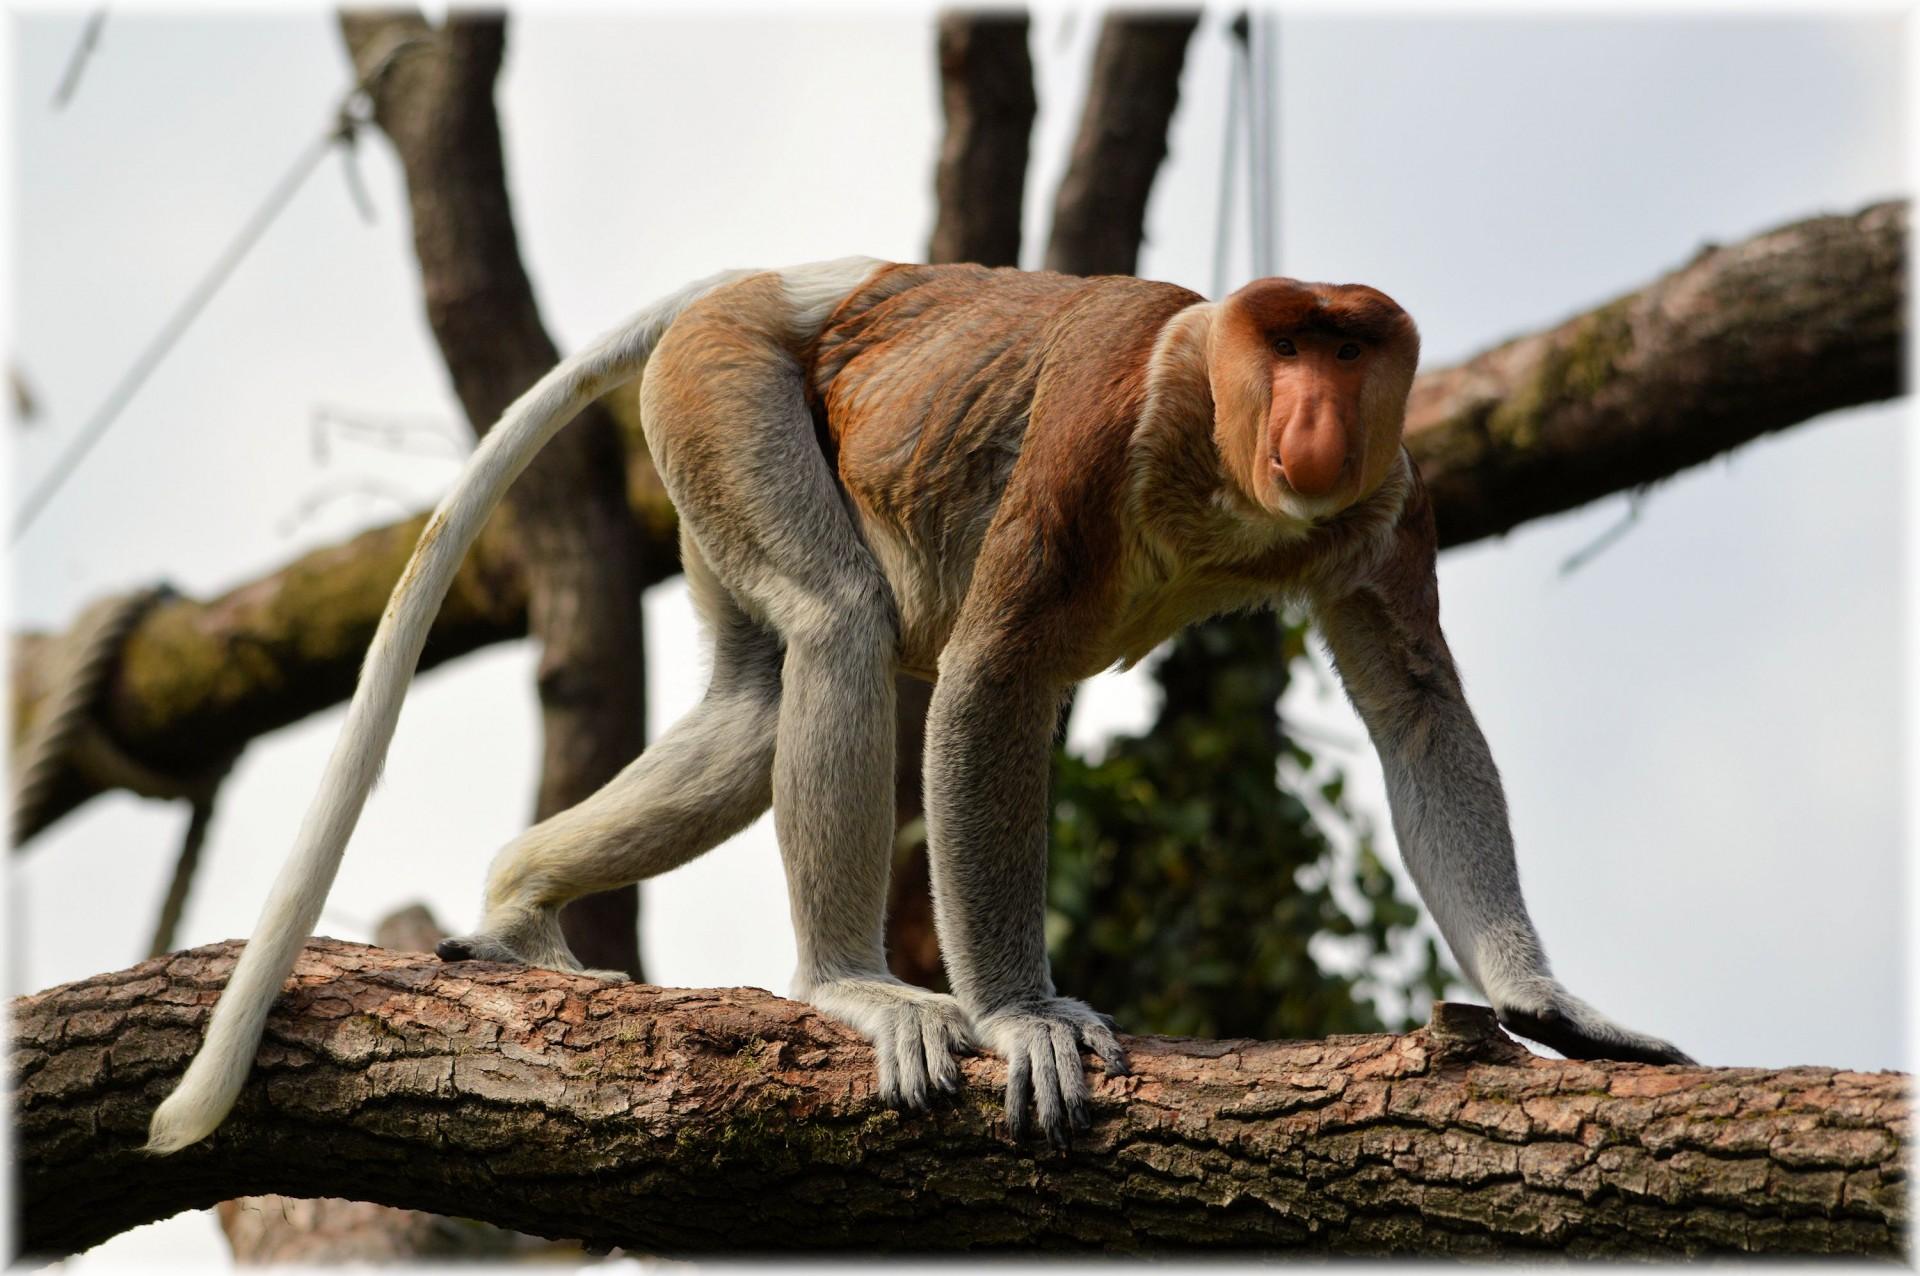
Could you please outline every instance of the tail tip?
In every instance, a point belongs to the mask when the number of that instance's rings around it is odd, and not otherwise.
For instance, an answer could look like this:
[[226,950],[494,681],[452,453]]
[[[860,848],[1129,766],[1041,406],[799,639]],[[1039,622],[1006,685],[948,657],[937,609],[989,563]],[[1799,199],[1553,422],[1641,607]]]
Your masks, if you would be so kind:
[[210,1115],[203,1111],[197,1111],[189,1099],[185,1101],[177,1090],[156,1109],[150,1121],[147,1141],[141,1149],[142,1153],[155,1156],[169,1155],[201,1141],[213,1133],[224,1117],[225,1111]]

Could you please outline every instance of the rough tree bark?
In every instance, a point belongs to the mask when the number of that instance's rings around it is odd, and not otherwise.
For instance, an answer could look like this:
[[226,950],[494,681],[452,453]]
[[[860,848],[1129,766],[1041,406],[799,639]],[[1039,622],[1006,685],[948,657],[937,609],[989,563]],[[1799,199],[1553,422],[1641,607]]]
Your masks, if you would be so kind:
[[1050,238],[1045,257],[1046,269],[1081,275],[1134,274],[1144,234],[1146,206],[1157,170],[1167,154],[1168,129],[1178,98],[1178,85],[1186,48],[1198,21],[1198,12],[1160,13],[1115,12],[1104,19],[1095,51],[1092,74],[1069,164],[1056,193]]
[[1504,532],[1519,523],[1673,474],[1767,432],[1783,429],[1842,402],[1876,401],[1903,394],[1908,204],[1894,200],[1852,214],[1809,218],[1728,247],[1705,247],[1691,262],[1650,285],[1550,329],[1503,344],[1458,366],[1419,377],[1408,408],[1407,443],[1433,495],[1444,542],[1455,543]]
[[[1798,420],[1899,395],[1904,352],[1908,205],[1902,200],[1843,216],[1799,221],[1741,243],[1704,252],[1682,268],[1594,312],[1604,333],[1634,315],[1630,344],[1584,341],[1586,315],[1415,381],[1408,444],[1432,481],[1442,542],[1455,546],[1671,473]],[[350,693],[364,649],[424,519],[415,517],[313,553],[209,602],[181,599],[155,606],[132,635],[109,685],[102,726],[129,755],[161,771],[192,774],[253,738],[338,702]],[[512,536],[491,528],[463,570],[434,630],[422,666],[525,633],[525,565]],[[651,584],[676,570],[674,517],[649,463],[635,457],[628,466],[636,535],[647,547],[639,580]],[[28,728],[44,695],[49,635],[21,634],[12,639],[13,738]],[[1643,336],[1664,312],[1687,313],[1714,335],[1702,343],[1671,329],[1663,339],[1690,342],[1688,360],[1666,360]],[[105,790],[77,773],[66,778],[48,822]],[[1581,445],[1601,448],[1609,487],[1595,489]],[[1588,413],[1579,406],[1586,386],[1603,406]],[[1535,453],[1556,458],[1550,469],[1528,461]]]
[[[375,121],[392,141],[405,175],[428,320],[471,426],[483,433],[518,395],[558,362],[560,353],[542,323],[520,252],[508,196],[494,89],[506,44],[503,16],[455,12],[436,30],[412,12],[349,13],[338,20],[356,69],[367,83]],[[623,481],[623,451],[617,426],[592,408],[541,453],[506,499],[529,566],[529,628],[541,647],[538,684],[544,752],[534,816],[543,819],[589,796],[636,756],[643,742],[645,714],[639,587]],[[570,944],[586,965],[639,973],[637,889],[625,888],[572,903],[561,917]]]
[[[510,1253],[552,1249],[551,1244],[474,1220],[453,1218],[340,1197],[296,1198],[269,1194],[220,1201],[214,1208],[237,1265],[389,1264],[403,1261],[497,1258]],[[444,932],[424,906],[415,903],[384,918],[375,931],[375,945],[396,954],[429,954]]]
[[1431,1254],[1902,1253],[1906,1224],[1907,1080],[1896,1074],[1574,1063],[1536,1058],[1500,1033],[1482,1007],[1447,1007],[1421,1032],[1292,1043],[1131,1038],[1134,1076],[1094,1081],[1095,1128],[1068,1151],[1008,1143],[1000,1115],[1001,1063],[967,1060],[965,1095],[923,1116],[901,1116],[874,1101],[871,1049],[809,1008],[751,989],[676,991],[484,964],[448,968],[428,958],[324,940],[311,944],[270,1022],[264,1050],[232,1119],[208,1142],[166,1159],[137,1153],[150,1109],[186,1063],[237,945],[212,945],[16,1000],[10,1018],[22,1249],[51,1256],[81,1249],[136,1224],[241,1193],[337,1194],[657,1253],[815,1249],[1065,1248],[1126,1252],[1196,1246]]

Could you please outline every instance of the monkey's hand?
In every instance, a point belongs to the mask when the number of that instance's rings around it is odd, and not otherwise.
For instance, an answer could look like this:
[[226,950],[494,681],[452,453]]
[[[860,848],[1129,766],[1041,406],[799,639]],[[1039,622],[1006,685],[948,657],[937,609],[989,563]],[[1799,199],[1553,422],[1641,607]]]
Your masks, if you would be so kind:
[[1111,1021],[1076,999],[1054,997],[1029,1005],[1006,1008],[981,1015],[974,1022],[987,1047],[1004,1058],[1008,1069],[1006,1112],[1012,1137],[1018,1141],[1028,1134],[1030,1105],[1050,1144],[1066,1147],[1071,1132],[1085,1132],[1090,1126],[1090,1095],[1081,1054],[1084,1045],[1100,1058],[1109,1076],[1126,1075],[1129,1071],[1125,1055],[1116,1038]]
[[799,994],[824,1013],[856,1029],[874,1043],[881,1100],[890,1107],[924,1111],[933,1093],[956,1093],[963,1083],[955,1054],[975,1052],[976,1044],[971,1021],[955,998],[916,987],[888,977],[851,977],[823,981]]
[[1596,1059],[1659,1064],[1692,1064],[1696,1061],[1667,1041],[1622,1027],[1552,981],[1546,981],[1546,986],[1512,999],[1494,998],[1500,1024],[1516,1034],[1552,1048],[1570,1059]]

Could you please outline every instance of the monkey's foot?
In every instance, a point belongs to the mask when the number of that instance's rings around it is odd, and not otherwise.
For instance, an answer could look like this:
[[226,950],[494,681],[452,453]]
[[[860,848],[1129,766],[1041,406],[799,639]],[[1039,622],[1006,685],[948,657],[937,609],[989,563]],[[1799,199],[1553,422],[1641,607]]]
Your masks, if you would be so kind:
[[1496,1003],[1499,1022],[1513,1033],[1549,1047],[1571,1059],[1595,1059],[1658,1064],[1694,1064],[1692,1058],[1667,1041],[1620,1026],[1578,998],[1555,985],[1534,1007]]
[[963,1082],[955,1056],[976,1050],[971,1021],[957,999],[900,982],[888,976],[838,978],[814,984],[800,995],[823,1013],[856,1029],[874,1043],[880,1099],[889,1106],[911,1110],[925,1110],[933,1093],[956,1093]]
[[1054,997],[1033,1005],[990,1012],[975,1021],[989,1049],[1005,1058],[1008,1068],[1006,1111],[1012,1136],[1019,1141],[1029,1132],[1028,1111],[1032,1106],[1040,1129],[1054,1146],[1066,1147],[1072,1132],[1085,1132],[1090,1126],[1090,1094],[1080,1050],[1084,1045],[1100,1058],[1109,1077],[1128,1074],[1127,1058],[1114,1033],[1112,1021],[1076,999]]
[[629,982],[631,977],[620,971],[585,968],[571,952],[561,931],[556,913],[543,915],[536,913],[467,935],[445,938],[436,945],[435,954],[444,962],[471,960],[495,961],[586,975],[610,982]]

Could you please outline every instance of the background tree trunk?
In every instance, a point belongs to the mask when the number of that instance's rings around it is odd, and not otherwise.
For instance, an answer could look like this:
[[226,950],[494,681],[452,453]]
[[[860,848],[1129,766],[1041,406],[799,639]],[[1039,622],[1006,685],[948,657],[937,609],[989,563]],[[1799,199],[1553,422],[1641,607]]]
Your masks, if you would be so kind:
[[933,263],[972,262],[990,266],[1018,265],[1031,132],[1037,110],[1029,43],[1029,20],[1024,12],[945,12],[938,21],[937,51],[946,129],[936,172],[936,223],[931,236],[928,260]]
[[1168,130],[1178,99],[1178,86],[1187,44],[1198,23],[1198,12],[1157,13],[1118,12],[1105,17],[1094,54],[1092,74],[1069,164],[1056,194],[1045,269],[1080,275],[1133,274],[1144,237],[1146,206],[1156,174],[1167,153]]
[[[1686,266],[1596,311],[1415,380],[1407,443],[1431,483],[1443,544],[1462,544],[1669,474],[1797,421],[1902,394],[1909,203],[1896,200],[1849,215],[1796,222],[1734,245],[1704,251]],[[163,773],[194,774],[248,741],[347,698],[384,604],[425,521],[421,516],[360,534],[205,602],[182,597],[154,606],[134,631],[108,684],[100,725],[129,756]],[[423,668],[526,632],[526,565],[521,547],[497,519],[461,570],[422,659]],[[630,455],[628,491],[642,587],[677,571],[675,518],[649,460]],[[1671,333],[1690,353],[1668,360],[1645,339],[1625,347],[1581,340],[1587,324],[1615,330],[1624,314],[1655,324],[1666,307],[1702,306],[1710,298],[1715,309],[1696,316],[1707,341]],[[12,651],[13,740],[20,741],[46,694],[53,635],[15,634]],[[99,781],[69,770],[38,824],[18,831],[26,840],[104,789]],[[1761,261],[1780,285],[1769,286],[1754,272]],[[1599,449],[1592,480],[1582,447]],[[1604,353],[1601,359],[1562,357],[1566,350]]]
[[23,1251],[50,1256],[75,1251],[138,1223],[247,1192],[336,1193],[651,1253],[1031,1247],[1129,1252],[1188,1246],[1433,1254],[1903,1253],[1906,1218],[1907,1079],[1895,1074],[1573,1063],[1536,1058],[1499,1032],[1483,1007],[1449,1007],[1418,1032],[1285,1043],[1130,1038],[1134,1076],[1094,1080],[1095,1127],[1069,1152],[1007,1142],[999,1108],[1004,1066],[988,1057],[966,1061],[967,1093],[923,1116],[902,1116],[876,1104],[871,1050],[843,1026],[758,990],[667,990],[480,963],[448,967],[424,957],[320,940],[307,948],[234,1115],[210,1141],[164,1159],[138,1153],[148,1113],[186,1063],[239,945],[208,946],[14,1001],[10,1019]]
[[[493,89],[506,43],[503,16],[455,13],[436,31],[414,13],[346,13],[339,22],[356,68],[367,80],[376,122],[393,142],[405,173],[428,320],[471,426],[483,433],[517,396],[560,360],[541,319],[520,254],[509,201]],[[534,817],[552,815],[587,797],[632,760],[644,743],[645,711],[638,572],[634,561],[620,435],[611,417],[591,408],[542,452],[514,486],[505,503],[527,554],[529,628],[541,647],[538,684],[544,752]],[[576,900],[562,912],[563,927],[576,954],[587,966],[639,972],[637,887]]]

